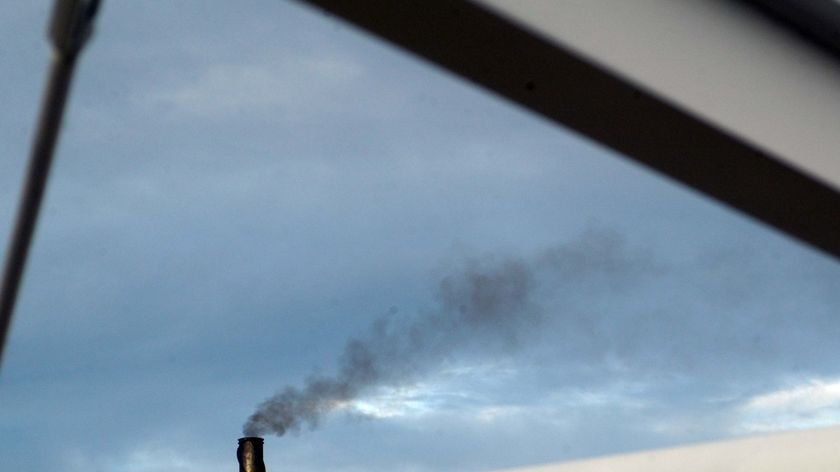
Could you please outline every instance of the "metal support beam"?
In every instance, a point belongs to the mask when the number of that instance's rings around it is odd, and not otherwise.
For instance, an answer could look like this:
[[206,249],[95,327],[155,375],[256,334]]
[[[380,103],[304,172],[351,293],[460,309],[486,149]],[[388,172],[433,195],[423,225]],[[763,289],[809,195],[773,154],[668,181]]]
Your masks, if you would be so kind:
[[56,0],[49,30],[53,53],[43,101],[14,224],[7,251],[0,290],[0,363],[7,338],[16,301],[50,168],[68,92],[78,55],[92,31],[92,22],[98,7],[98,0]]
[[601,143],[659,172],[663,173],[763,222],[779,229],[840,259],[840,193],[791,167],[772,155],[583,59],[570,50],[544,40],[521,27],[468,1],[444,0],[361,0],[350,2],[338,0],[304,0],[309,3],[356,24],[459,75]]

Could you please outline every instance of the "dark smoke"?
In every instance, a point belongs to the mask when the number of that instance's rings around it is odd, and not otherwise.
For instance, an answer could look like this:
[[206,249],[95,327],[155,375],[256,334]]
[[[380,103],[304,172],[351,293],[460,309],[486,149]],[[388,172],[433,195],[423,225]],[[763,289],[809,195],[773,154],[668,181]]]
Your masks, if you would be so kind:
[[480,346],[484,349],[514,348],[541,323],[540,310],[535,301],[535,294],[539,287],[538,279],[567,279],[571,281],[587,272],[612,273],[630,269],[636,265],[624,255],[621,238],[610,232],[588,231],[577,241],[550,249],[530,261],[518,258],[498,260],[469,261],[440,281],[437,293],[437,310],[401,323],[388,316],[376,320],[366,337],[349,340],[338,360],[338,373],[333,377],[311,376],[302,388],[290,386],[263,402],[244,424],[244,436],[256,436],[271,433],[281,436],[287,432],[299,430],[303,426],[316,427],[322,416],[347,404],[372,387],[402,385],[427,372],[460,350]]

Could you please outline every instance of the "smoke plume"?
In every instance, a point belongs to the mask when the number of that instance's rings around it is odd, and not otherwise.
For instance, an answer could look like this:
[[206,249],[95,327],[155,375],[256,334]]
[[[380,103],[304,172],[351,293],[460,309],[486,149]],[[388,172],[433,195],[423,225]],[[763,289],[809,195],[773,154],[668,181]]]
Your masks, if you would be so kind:
[[289,386],[262,403],[242,427],[245,436],[254,436],[271,433],[281,436],[302,426],[316,427],[323,416],[347,404],[372,387],[402,385],[430,371],[460,350],[480,346],[484,349],[513,349],[541,323],[541,311],[535,300],[540,280],[573,279],[589,272],[614,273],[633,268],[634,261],[627,260],[621,247],[621,238],[611,232],[587,231],[579,240],[550,249],[533,259],[511,258],[468,261],[438,283],[436,309],[408,320],[398,320],[393,316],[385,316],[375,321],[366,336],[349,340],[338,360],[337,373],[333,376],[311,376],[302,387]]

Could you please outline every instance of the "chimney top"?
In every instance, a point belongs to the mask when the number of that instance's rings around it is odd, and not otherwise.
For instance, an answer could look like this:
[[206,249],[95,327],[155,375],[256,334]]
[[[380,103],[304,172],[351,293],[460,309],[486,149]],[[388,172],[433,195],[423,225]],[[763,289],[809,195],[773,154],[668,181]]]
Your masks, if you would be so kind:
[[260,437],[243,437],[238,440],[237,457],[239,465],[239,472],[266,472],[263,457],[263,447],[264,439]]

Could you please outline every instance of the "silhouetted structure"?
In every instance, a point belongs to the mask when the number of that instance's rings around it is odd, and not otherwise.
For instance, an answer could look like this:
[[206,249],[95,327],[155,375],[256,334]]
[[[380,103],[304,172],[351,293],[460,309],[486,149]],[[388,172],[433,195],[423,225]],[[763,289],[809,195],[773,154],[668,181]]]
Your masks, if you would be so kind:
[[237,457],[239,465],[239,472],[266,472],[263,456],[263,447],[264,439],[260,437],[243,437],[238,440]]

